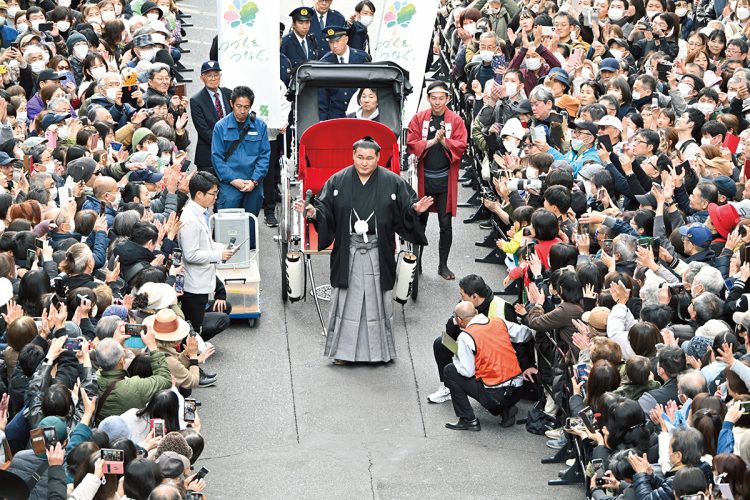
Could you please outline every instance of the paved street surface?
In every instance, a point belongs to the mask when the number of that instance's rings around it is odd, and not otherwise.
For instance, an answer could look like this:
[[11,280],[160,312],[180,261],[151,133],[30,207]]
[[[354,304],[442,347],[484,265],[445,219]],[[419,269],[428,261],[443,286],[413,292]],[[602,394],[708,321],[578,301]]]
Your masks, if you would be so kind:
[[[279,250],[272,238],[276,232],[262,226],[260,252],[262,317],[256,330],[239,321],[213,341],[218,353],[208,362],[208,371],[219,373],[219,385],[193,393],[203,403],[200,413],[207,445],[200,462],[209,469],[207,497],[233,499],[259,498],[312,499],[427,498],[582,499],[582,486],[548,487],[546,481],[556,476],[561,465],[540,465],[540,459],[550,454],[543,437],[528,434],[522,426],[502,430],[494,417],[480,407],[476,412],[483,426],[480,433],[450,431],[443,424],[456,419],[451,404],[429,405],[425,397],[439,385],[431,346],[459,298],[457,282],[446,282],[437,275],[437,221],[433,215],[427,227],[432,246],[426,249],[418,302],[395,307],[397,360],[386,366],[333,366],[322,354],[324,339],[312,300],[284,305],[281,300]],[[473,263],[485,251],[473,245],[484,233],[475,225],[464,225],[460,222],[472,212],[461,208],[454,222],[454,243],[450,266],[458,277],[474,272],[482,275],[497,291],[502,279],[498,266]],[[214,3],[179,1],[179,7],[193,16],[194,27],[188,28],[190,54],[183,56],[185,66],[196,68],[206,59],[215,29]],[[315,258],[317,284],[328,283],[328,258]],[[188,76],[196,80],[188,88],[190,96],[201,87],[197,71]],[[525,415],[529,403],[522,403],[520,415]],[[458,199],[469,197],[465,190]]]

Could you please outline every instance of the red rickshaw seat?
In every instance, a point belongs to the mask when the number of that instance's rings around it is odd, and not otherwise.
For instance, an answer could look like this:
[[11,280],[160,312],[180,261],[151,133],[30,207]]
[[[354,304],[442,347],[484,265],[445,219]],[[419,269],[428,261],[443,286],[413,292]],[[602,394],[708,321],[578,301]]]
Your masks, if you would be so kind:
[[[303,183],[304,191],[311,190],[314,195],[318,194],[327,180],[336,173],[353,164],[352,144],[366,136],[371,136],[381,147],[379,165],[399,174],[400,166],[398,139],[391,129],[380,123],[367,120],[345,118],[325,121],[314,125],[305,131],[300,138],[298,152],[299,177]],[[310,254],[330,252],[332,245],[322,251],[317,250],[318,235],[313,225],[305,223],[309,238],[303,235],[303,252]]]

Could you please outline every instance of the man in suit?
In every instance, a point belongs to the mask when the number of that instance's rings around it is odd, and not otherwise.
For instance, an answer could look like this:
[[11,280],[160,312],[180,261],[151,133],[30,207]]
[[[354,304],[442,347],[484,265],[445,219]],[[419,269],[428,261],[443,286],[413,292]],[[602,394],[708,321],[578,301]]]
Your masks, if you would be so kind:
[[204,88],[191,97],[189,106],[193,123],[198,134],[198,141],[195,154],[195,163],[198,170],[203,171],[213,172],[213,166],[211,158],[211,148],[213,129],[217,122],[231,112],[229,101],[231,90],[220,87],[221,79],[221,69],[217,61],[207,61],[202,64],[200,78],[204,84]]
[[[348,47],[347,26],[329,26],[325,31],[330,50],[320,61],[338,64],[354,64],[370,62],[370,56],[365,52]],[[319,121],[345,117],[348,105],[353,95],[357,92],[357,88],[347,88],[333,89],[321,89],[319,93]]]
[[283,36],[281,44],[281,53],[287,57],[291,63],[293,71],[302,63],[312,60],[318,60],[323,54],[317,39],[311,32],[311,25],[313,10],[306,7],[299,7],[290,13],[292,20],[292,27],[289,33]]
[[325,53],[324,47],[326,47],[326,39],[325,32],[326,28],[346,26],[346,19],[341,13],[335,10],[331,9],[332,0],[314,0],[314,8],[310,31],[316,38],[318,46],[321,50],[319,57]]
[[209,215],[208,209],[214,205],[219,192],[219,181],[213,174],[206,172],[199,172],[189,181],[189,191],[190,199],[183,208],[181,217],[182,227],[179,233],[179,241],[183,254],[184,292],[181,299],[185,319],[189,321],[196,330],[202,327],[210,294],[214,292],[216,284],[216,265],[231,258],[240,246],[233,250],[213,241],[208,225]]

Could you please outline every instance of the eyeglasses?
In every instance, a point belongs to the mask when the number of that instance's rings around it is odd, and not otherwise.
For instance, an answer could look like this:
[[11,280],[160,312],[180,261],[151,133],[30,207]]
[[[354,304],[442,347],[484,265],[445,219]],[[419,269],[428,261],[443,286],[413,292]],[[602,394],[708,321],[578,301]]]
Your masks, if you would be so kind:
[[572,132],[572,136],[577,137],[579,137],[583,135],[589,135],[593,136],[594,135],[590,132],[586,130],[573,130]]
[[646,141],[640,139],[636,139],[634,142],[642,144],[644,144],[648,145],[649,143],[650,142]]
[[214,191],[210,191],[205,193],[206,196],[216,197],[218,194],[218,190]]

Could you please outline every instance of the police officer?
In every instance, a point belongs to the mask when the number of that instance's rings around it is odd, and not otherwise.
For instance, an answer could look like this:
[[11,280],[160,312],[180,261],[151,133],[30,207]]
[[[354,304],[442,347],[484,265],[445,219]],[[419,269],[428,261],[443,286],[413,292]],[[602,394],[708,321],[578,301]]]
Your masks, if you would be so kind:
[[[370,56],[365,52],[348,47],[347,26],[332,26],[325,29],[326,38],[331,51],[324,55],[321,61],[338,64],[354,64],[370,62]],[[349,102],[358,89],[355,88],[343,88],[339,89],[322,89],[320,93],[319,116],[320,121],[345,117]]]
[[[282,52],[280,54],[280,78],[286,87],[289,87],[292,70],[291,60]],[[283,36],[285,29],[285,25],[282,23],[280,23],[280,42],[282,41],[281,37]]]
[[306,7],[299,7],[290,13],[292,20],[292,26],[290,32],[283,36],[281,44],[281,53],[289,59],[293,71],[302,63],[312,60],[319,60],[323,53],[316,38],[310,31],[313,10]]
[[[335,10],[331,9],[332,0],[313,0],[314,5],[312,21],[310,31],[316,38],[319,47],[322,49],[326,46],[326,34],[327,28],[335,27],[346,26],[346,19],[341,13]],[[321,57],[326,51],[322,50]]]

